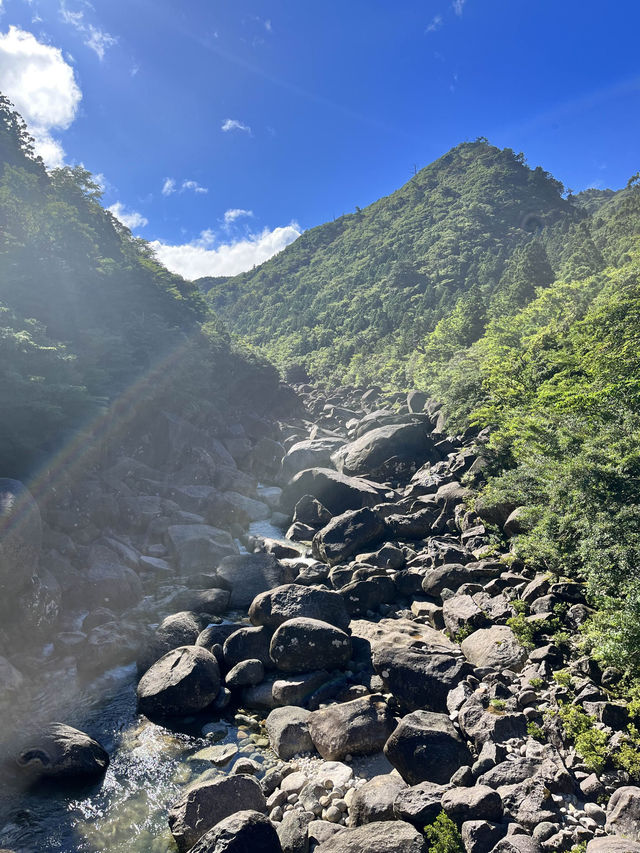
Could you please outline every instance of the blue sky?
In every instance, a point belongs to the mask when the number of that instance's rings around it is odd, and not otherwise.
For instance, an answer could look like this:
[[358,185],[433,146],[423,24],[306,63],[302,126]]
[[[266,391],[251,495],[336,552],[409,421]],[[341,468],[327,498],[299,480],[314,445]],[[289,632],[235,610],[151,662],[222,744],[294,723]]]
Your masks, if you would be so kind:
[[82,162],[105,185],[104,203],[154,246],[168,266],[188,276],[234,273],[257,264],[292,240],[300,231],[366,205],[402,185],[413,173],[462,141],[485,135],[495,144],[524,152],[530,165],[541,165],[576,192],[589,186],[619,188],[640,168],[640,4],[635,0],[606,4],[592,0],[395,0],[297,0],[24,0],[0,0],[0,87],[25,115],[49,164]]

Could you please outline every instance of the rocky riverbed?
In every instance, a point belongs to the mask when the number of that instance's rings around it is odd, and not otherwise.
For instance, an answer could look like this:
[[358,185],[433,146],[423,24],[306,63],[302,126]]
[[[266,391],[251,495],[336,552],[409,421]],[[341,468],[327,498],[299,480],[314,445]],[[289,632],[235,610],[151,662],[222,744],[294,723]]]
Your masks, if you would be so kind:
[[[509,540],[523,524],[517,507],[472,501],[485,469],[486,433],[449,436],[437,406],[422,394],[384,395],[381,390],[344,388],[328,394],[310,386],[297,386],[302,405],[273,422],[249,417],[210,431],[171,414],[127,455],[120,452],[78,483],[56,482],[56,500],[36,500],[19,484],[2,480],[4,520],[0,576],[5,592],[0,666],[4,727],[5,791],[0,842],[13,851],[268,851],[290,853],[358,851],[428,851],[423,829],[443,812],[459,827],[466,853],[540,853],[545,850],[626,853],[640,852],[640,791],[623,771],[605,763],[593,770],[562,727],[560,710],[571,705],[611,744],[624,745],[628,710],[611,696],[616,676],[580,654],[574,637],[590,612],[580,583],[535,574],[512,555]],[[24,617],[19,623],[11,614],[18,604]]]

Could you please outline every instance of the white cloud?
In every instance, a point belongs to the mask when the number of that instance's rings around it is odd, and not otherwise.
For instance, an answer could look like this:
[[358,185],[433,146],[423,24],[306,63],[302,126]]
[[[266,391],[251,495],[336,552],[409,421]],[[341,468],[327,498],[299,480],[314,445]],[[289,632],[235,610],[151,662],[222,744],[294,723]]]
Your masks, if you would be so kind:
[[64,151],[59,141],[52,137],[51,130],[66,130],[75,119],[82,94],[75,80],[73,69],[65,60],[60,49],[39,42],[33,34],[11,26],[6,34],[0,33],[0,89],[13,103],[26,122],[36,142],[36,150],[49,168],[61,166],[64,161]]
[[199,194],[203,194],[208,193],[208,188],[204,187],[200,185],[195,181],[191,180],[184,180],[181,189],[184,190],[191,190]]
[[454,11],[457,16],[462,16],[463,12],[463,8],[466,0],[453,0],[452,5]]
[[443,23],[443,19],[442,15],[438,14],[434,16],[431,22],[427,27],[425,31],[427,33],[434,32],[441,28]]
[[63,21],[72,26],[83,36],[85,45],[94,51],[101,61],[103,60],[107,49],[117,43],[117,39],[108,33],[91,24],[85,23],[83,11],[71,11],[66,6],[65,0],[62,0],[60,7],[60,14]]
[[175,179],[167,177],[164,181],[162,188],[162,194],[165,196],[169,196],[177,192],[181,193],[187,191],[192,191],[198,194],[204,194],[208,193],[208,188],[202,186],[193,180],[187,179],[183,180],[178,190],[177,183]]
[[272,32],[272,23],[270,19],[268,19],[264,21],[264,24],[265,28],[268,32]]
[[239,218],[244,217],[253,217],[253,211],[244,209],[228,209],[224,215],[224,219],[225,225],[229,225]]
[[206,276],[234,275],[248,270],[275,255],[299,237],[301,233],[300,226],[294,221],[287,226],[263,231],[246,239],[213,248],[214,236],[210,230],[203,231],[199,239],[183,245],[169,245],[156,240],[150,243],[160,261],[170,270],[190,280]]
[[251,128],[247,125],[238,120],[227,118],[222,124],[221,128],[223,132],[228,132],[234,130],[238,130],[246,132],[251,134]]
[[120,202],[116,202],[116,203],[107,208],[126,228],[133,229],[143,227],[148,224],[148,219],[138,212],[136,211],[127,211],[124,205]]
[[174,179],[166,177],[164,181],[161,192],[163,196],[168,196],[172,194],[176,191],[176,182]]

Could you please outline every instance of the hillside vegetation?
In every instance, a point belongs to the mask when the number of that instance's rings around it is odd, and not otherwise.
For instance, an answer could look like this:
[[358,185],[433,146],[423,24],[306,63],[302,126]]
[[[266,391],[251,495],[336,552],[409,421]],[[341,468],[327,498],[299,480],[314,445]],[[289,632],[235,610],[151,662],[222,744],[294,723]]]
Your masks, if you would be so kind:
[[596,613],[587,631],[593,654],[631,675],[640,675],[640,192],[638,175],[621,192],[590,190],[574,196],[541,168],[529,169],[521,156],[480,141],[460,145],[422,171],[397,192],[363,210],[307,232],[289,248],[253,272],[224,281],[206,282],[210,301],[235,330],[247,335],[293,376],[308,375],[331,382],[377,383],[423,389],[444,404],[450,430],[490,426],[492,434],[483,502],[522,507],[522,522],[527,531],[515,538],[513,550],[540,569],[587,581]]
[[211,401],[233,404],[244,398],[258,404],[277,388],[277,372],[245,347],[234,344],[207,306],[196,287],[158,264],[145,242],[137,239],[100,205],[101,191],[89,172],[80,167],[58,169],[48,173],[35,153],[24,124],[5,97],[0,96],[0,412],[0,476],[24,477],[42,465],[77,429],[86,428],[109,416],[109,408],[127,388],[130,394],[125,409],[140,417],[151,417],[160,405],[188,411]]

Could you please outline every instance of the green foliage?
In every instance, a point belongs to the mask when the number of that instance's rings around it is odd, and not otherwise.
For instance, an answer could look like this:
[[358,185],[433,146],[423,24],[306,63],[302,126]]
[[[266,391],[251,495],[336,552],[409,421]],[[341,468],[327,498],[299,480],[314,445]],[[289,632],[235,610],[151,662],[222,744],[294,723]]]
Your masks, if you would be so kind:
[[570,853],[586,853],[587,847],[587,843],[588,842],[584,841],[572,846]]
[[425,826],[424,831],[428,844],[428,853],[464,853],[464,847],[461,836],[454,822],[448,817],[444,811],[441,811],[432,824]]
[[578,705],[568,704],[561,704],[558,712],[566,735],[574,741],[576,751],[588,768],[596,772],[602,771],[609,756],[608,743],[608,738],[605,732],[595,728],[596,718],[587,714]]
[[[500,283],[511,253],[537,239],[538,232],[561,221],[580,221],[586,214],[561,197],[562,186],[540,168],[529,170],[521,156],[508,149],[500,150],[481,139],[460,145],[417,174],[401,189],[367,208],[305,232],[296,242],[256,270],[222,281],[207,280],[202,284],[215,311],[237,332],[263,347],[284,371],[291,362],[302,364],[312,377],[362,383],[405,383],[405,366],[425,383],[433,378],[436,364],[443,364],[483,334],[487,302]],[[520,282],[506,278],[502,285],[519,293]],[[548,274],[534,285],[547,285]]]
[[571,674],[568,670],[559,670],[553,673],[553,678],[556,683],[564,687],[571,688],[573,680]]
[[277,393],[278,377],[275,370],[247,346],[234,342],[207,307],[197,287],[162,268],[145,242],[137,239],[100,205],[100,188],[83,167],[67,167],[47,173],[20,118],[0,94],[0,410],[0,471],[3,476],[27,477],[77,432],[105,412],[129,388],[135,413],[152,418],[159,406],[187,412],[195,401],[216,401],[218,410],[245,400],[258,406]]
[[527,724],[527,733],[529,736],[542,743],[546,742],[546,736],[544,730],[533,721],[529,721]]

